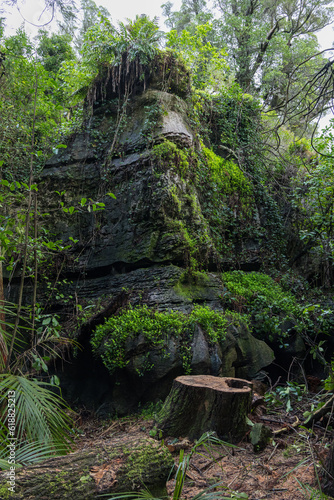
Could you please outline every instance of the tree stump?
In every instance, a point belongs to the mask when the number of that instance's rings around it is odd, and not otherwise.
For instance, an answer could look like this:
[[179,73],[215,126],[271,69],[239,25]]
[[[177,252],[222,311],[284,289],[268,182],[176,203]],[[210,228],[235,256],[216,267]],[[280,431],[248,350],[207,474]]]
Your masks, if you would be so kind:
[[166,447],[162,447],[157,441],[150,438],[133,438],[125,436],[127,438],[114,439],[110,442],[106,441],[88,449],[75,452],[65,456],[52,458],[38,464],[18,469],[15,475],[15,492],[9,491],[9,478],[5,472],[0,472],[0,499],[17,500],[65,500],[69,498],[73,500],[92,500],[98,498],[102,494],[110,494],[110,498],[118,492],[137,491],[146,487],[158,497],[166,494],[166,483],[174,464],[174,460]]
[[222,377],[216,377],[208,375],[200,375],[196,376],[180,376],[175,379],[171,390],[156,421],[156,426],[161,430],[163,434],[177,437],[186,436],[192,439],[197,439],[204,433],[208,431],[215,431],[219,438],[231,442],[236,442],[242,438],[247,430],[246,417],[250,410],[252,395],[252,383],[242,379]]

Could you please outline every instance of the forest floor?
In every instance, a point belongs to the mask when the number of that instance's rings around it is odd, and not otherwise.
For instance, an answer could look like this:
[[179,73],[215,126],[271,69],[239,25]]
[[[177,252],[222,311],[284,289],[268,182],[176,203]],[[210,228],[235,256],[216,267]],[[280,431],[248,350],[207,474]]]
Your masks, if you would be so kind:
[[[294,404],[290,412],[286,412],[286,407],[268,407],[264,404],[258,406],[250,416],[251,421],[265,424],[274,433],[264,451],[255,453],[247,435],[234,448],[227,444],[214,445],[210,444],[196,448],[196,452],[192,454],[181,498],[187,500],[211,487],[210,491],[223,491],[225,498],[256,500],[264,499],[281,500],[317,499],[332,498],[321,494],[319,490],[319,477],[323,471],[322,466],[334,437],[334,425],[326,416],[311,430],[299,426],[293,427],[298,421],[303,422],[303,412],[310,409],[312,398],[310,394]],[[110,421],[103,421],[93,418],[82,419],[79,426],[80,434],[76,442],[76,448],[79,449],[106,442],[110,446],[113,440],[123,438],[125,443],[128,438],[148,436],[154,425],[152,414],[143,414]],[[167,438],[162,442],[172,453],[177,468],[181,448],[185,454],[190,454],[194,444],[181,437],[179,439]],[[176,479],[172,477],[167,484],[167,494],[172,499]],[[217,488],[212,487],[219,482]]]

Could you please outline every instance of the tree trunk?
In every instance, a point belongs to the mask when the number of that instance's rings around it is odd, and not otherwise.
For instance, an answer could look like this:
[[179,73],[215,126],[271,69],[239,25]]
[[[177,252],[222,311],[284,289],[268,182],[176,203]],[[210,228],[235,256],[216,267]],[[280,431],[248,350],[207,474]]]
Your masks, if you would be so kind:
[[[7,346],[5,339],[6,326],[5,323],[5,300],[4,295],[3,272],[3,264],[1,260],[0,261],[0,373],[3,373],[5,367],[7,362],[8,351]],[[2,254],[1,249],[1,244],[0,247],[0,259]]]
[[172,388],[156,421],[156,425],[165,435],[189,437],[191,439],[197,439],[204,433],[208,431],[215,431],[219,438],[233,442],[240,440],[247,431],[246,417],[250,409],[252,397],[252,383],[245,380],[233,378],[224,378],[207,375],[181,376],[174,380]]
[[332,497],[334,494],[334,444],[332,444],[330,448],[324,465],[324,469],[321,476],[321,486],[323,493]]
[[96,499],[99,495],[107,493],[113,494],[120,492],[139,490],[147,487],[155,496],[166,495],[166,483],[174,462],[167,448],[162,446],[155,440],[148,438],[136,439],[127,437],[109,442],[101,443],[92,449],[75,452],[66,456],[53,458],[33,466],[25,467],[16,471],[15,484],[15,493],[8,490],[10,486],[9,479],[5,472],[0,473],[0,498],[14,500],[64,500],[69,498],[73,500],[87,500]]

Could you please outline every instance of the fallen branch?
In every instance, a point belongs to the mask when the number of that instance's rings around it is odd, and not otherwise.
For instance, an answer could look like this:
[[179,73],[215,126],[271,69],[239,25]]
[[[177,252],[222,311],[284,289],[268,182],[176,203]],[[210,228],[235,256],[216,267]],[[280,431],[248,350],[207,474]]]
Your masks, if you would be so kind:
[[306,419],[303,424],[306,427],[310,427],[314,424],[313,423],[318,421],[319,420],[326,414],[330,411],[331,411],[334,405],[334,395],[332,395],[328,401],[320,408],[310,413],[310,414]]
[[292,430],[297,427],[300,423],[300,421],[297,416],[296,418],[295,416],[296,420],[293,424],[288,424],[284,427],[274,431],[273,432],[274,435],[277,435],[287,431]]

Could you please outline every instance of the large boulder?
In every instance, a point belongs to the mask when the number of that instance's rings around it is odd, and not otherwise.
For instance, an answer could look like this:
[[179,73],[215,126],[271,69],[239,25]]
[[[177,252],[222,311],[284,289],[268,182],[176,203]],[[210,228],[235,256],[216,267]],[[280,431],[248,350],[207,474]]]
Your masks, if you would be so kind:
[[[219,376],[254,378],[259,371],[271,364],[274,358],[273,352],[264,342],[253,337],[244,323],[232,320],[220,340],[214,340],[218,335],[209,335],[198,323],[185,329],[183,333],[173,333],[172,320],[169,331],[162,332],[161,338],[153,338],[139,328],[139,333],[133,336],[129,330],[129,336],[122,345],[122,329],[118,328],[119,332],[112,340],[112,348],[110,349],[110,337],[108,326],[103,327],[103,337],[92,356],[89,343],[73,362],[71,369],[62,375],[63,393],[69,399],[81,403],[87,408],[94,409],[100,416],[113,415],[124,415],[138,408],[138,405],[152,401],[163,400],[170,391],[174,378],[185,373]],[[154,316],[149,312],[146,318],[154,320]],[[180,312],[182,319],[190,316]],[[120,361],[119,366],[115,360],[116,355]],[[101,358],[106,365],[102,367]],[[115,349],[115,342],[119,344]],[[119,326],[122,320],[118,319]]]

